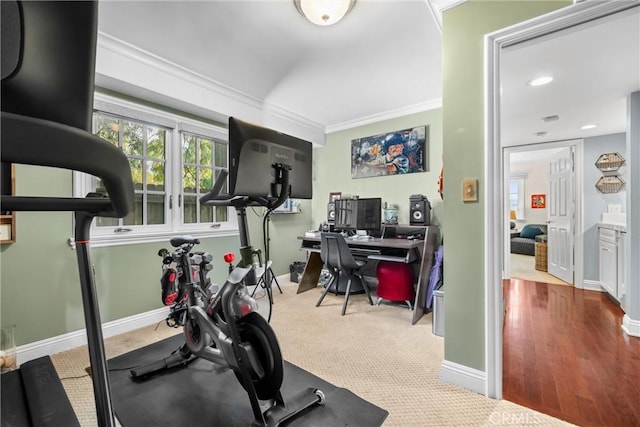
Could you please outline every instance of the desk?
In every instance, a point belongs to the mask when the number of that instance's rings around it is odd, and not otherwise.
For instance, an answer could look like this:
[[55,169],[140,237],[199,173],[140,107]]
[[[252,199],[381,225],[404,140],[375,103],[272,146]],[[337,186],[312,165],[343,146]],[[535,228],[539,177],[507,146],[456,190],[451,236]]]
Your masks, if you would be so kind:
[[[345,241],[356,257],[363,257],[371,261],[387,261],[409,263],[416,265],[418,274],[412,320],[412,324],[416,323],[424,313],[425,302],[430,273],[439,233],[438,226],[427,226],[426,240],[413,240],[390,238],[376,238],[367,240],[351,239],[347,238]],[[317,287],[323,264],[320,255],[320,234],[318,231],[313,237],[307,236],[298,236],[301,243],[300,249],[308,253],[306,266],[300,278],[297,293],[304,292]]]

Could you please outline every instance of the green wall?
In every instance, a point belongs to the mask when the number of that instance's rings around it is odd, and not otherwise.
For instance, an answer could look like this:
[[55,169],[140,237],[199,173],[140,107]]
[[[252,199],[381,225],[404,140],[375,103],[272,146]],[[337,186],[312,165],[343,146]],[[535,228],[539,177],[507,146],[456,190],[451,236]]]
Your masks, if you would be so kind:
[[[446,236],[444,272],[447,297],[445,355],[446,360],[484,371],[484,331],[483,162],[483,36],[487,33],[570,4],[570,1],[470,1],[444,12],[443,32],[443,108],[423,112],[328,134],[325,146],[314,149],[314,201],[303,201],[301,214],[273,214],[271,221],[271,256],[276,274],[285,274],[291,261],[303,259],[296,236],[326,220],[326,206],[330,192],[337,191],[362,197],[382,197],[384,201],[400,205],[400,223],[409,222],[408,199],[411,194],[424,194],[432,203],[432,223],[438,225]],[[0,323],[16,324],[17,344],[21,345],[84,328],[75,254],[65,243],[72,233],[72,216],[67,213],[17,213],[16,244],[2,245],[0,263]],[[106,322],[155,309],[160,307],[159,283],[160,267],[157,249],[166,245],[153,243],[93,249],[92,253],[95,266],[102,318]],[[399,176],[350,179],[350,140],[423,124],[428,126],[428,172]],[[71,172],[17,166],[16,180],[17,194],[71,195]],[[215,254],[217,261],[226,251],[237,251],[238,237],[206,238],[201,247]],[[461,183],[464,178],[479,178],[479,203],[464,204],[461,199]],[[254,246],[262,247],[261,210],[250,208],[248,214],[251,239]],[[437,178],[444,163],[446,199],[442,202],[437,192]],[[220,261],[211,273],[214,281],[222,281],[227,270]]]
[[[0,259],[0,323],[4,325],[16,324],[16,344],[21,345],[57,336],[84,328],[84,321],[75,252],[67,245],[67,241],[73,234],[71,213],[44,212],[40,213],[18,212],[16,222],[16,243],[1,246]],[[161,264],[157,252],[160,247],[169,247],[168,241],[91,249],[91,254],[96,276],[96,282],[102,321],[108,322],[160,308],[160,286]],[[273,215],[271,226],[271,258],[274,262],[273,269],[276,275],[288,273],[288,265],[294,260],[300,259],[300,254],[295,243],[296,236],[310,227],[310,200],[303,204],[303,213],[294,215]],[[72,175],[70,171],[16,165],[16,194],[21,195],[45,195],[70,197],[72,193]],[[214,253],[214,268],[209,276],[219,284],[226,276],[227,268],[221,257],[225,252],[238,252],[239,236],[204,238],[198,248]],[[262,247],[262,233],[261,210],[250,208],[248,214],[251,242],[257,247]]]
[[[445,316],[446,333],[445,344],[445,360],[482,371],[485,371],[484,262],[484,204],[491,201],[484,200],[484,126],[483,69],[484,35],[571,4],[570,1],[515,1],[469,1],[446,11],[443,15],[443,119],[444,207],[447,220],[444,224],[444,233],[447,237],[444,256],[444,276],[446,305]],[[479,180],[479,202],[462,203],[462,181],[466,178],[474,178]]]
[[[311,200],[301,200],[300,213],[272,213],[270,216],[269,233],[270,243],[270,258],[272,262],[272,269],[276,275],[281,275],[289,272],[289,265],[295,261],[305,261],[306,252],[300,251],[297,236],[303,235],[305,231],[309,230],[312,226]],[[264,209],[252,208],[248,208],[248,215],[250,230],[250,243],[255,247],[264,250],[262,221]]]
[[[442,109],[431,110],[327,134],[325,146],[315,149],[314,154],[314,176],[313,227],[317,228],[320,223],[326,221],[329,192],[340,192],[349,196],[357,195],[361,197],[382,197],[382,201],[399,205],[399,223],[409,224],[409,197],[413,194],[424,194],[429,200],[432,207],[432,224],[440,226],[443,222],[442,202],[437,191],[437,183],[442,165]],[[387,176],[352,179],[350,161],[351,140],[427,124],[427,172],[393,176]]]

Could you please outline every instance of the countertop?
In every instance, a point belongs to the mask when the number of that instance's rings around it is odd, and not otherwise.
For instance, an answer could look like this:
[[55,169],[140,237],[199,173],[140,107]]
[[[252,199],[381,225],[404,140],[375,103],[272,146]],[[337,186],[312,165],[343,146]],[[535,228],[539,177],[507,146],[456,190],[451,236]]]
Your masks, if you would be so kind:
[[598,223],[598,228],[604,228],[622,232],[626,233],[626,224],[610,223],[603,223],[602,222]]

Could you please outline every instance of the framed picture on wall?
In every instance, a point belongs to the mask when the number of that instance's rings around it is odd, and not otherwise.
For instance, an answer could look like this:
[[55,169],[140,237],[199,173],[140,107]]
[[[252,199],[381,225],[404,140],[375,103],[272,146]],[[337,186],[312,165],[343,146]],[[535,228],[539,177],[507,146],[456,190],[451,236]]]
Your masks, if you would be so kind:
[[531,197],[531,208],[535,209],[540,208],[545,208],[546,206],[546,198],[545,194],[533,194]]
[[398,175],[419,172],[425,172],[427,168],[427,126],[423,125],[382,134],[355,139],[351,141],[351,162],[352,178],[359,178],[392,175]]
[[342,194],[341,192],[330,192],[329,195],[329,203],[334,203],[336,199],[340,199]]

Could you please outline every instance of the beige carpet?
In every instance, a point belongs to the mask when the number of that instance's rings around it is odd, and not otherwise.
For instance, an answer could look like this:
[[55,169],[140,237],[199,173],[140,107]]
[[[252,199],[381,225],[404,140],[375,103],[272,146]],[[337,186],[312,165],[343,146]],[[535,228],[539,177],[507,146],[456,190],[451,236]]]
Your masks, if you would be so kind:
[[563,281],[552,275],[546,272],[537,270],[535,268],[535,257],[533,256],[518,254],[510,254],[510,258],[511,278],[520,279],[553,284],[573,286],[573,285]]
[[[443,383],[438,379],[444,352],[444,339],[432,334],[431,314],[425,315],[415,326],[410,325],[411,313],[406,307],[389,305],[371,306],[367,304],[364,295],[352,296],[345,316],[340,315],[343,297],[328,294],[320,307],[316,308],[315,303],[320,294],[320,288],[296,295],[297,284],[280,282],[285,294],[275,293],[274,313],[271,323],[275,330],[285,359],[338,386],[347,388],[367,400],[389,411],[389,415],[383,426],[510,426],[521,425],[556,426],[569,425],[559,420],[506,401],[492,400],[459,387]],[[83,427],[96,425],[91,380],[83,374],[88,361],[85,346],[51,356]],[[162,324],[158,328],[148,327],[106,340],[108,357],[113,357],[179,332]]]

